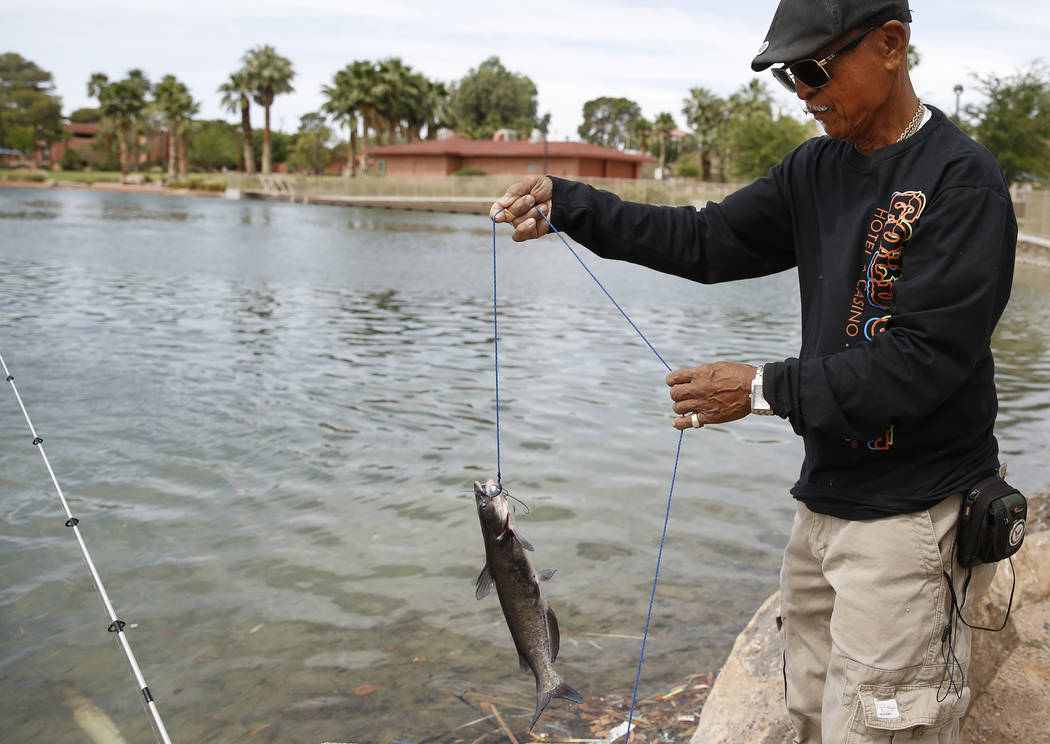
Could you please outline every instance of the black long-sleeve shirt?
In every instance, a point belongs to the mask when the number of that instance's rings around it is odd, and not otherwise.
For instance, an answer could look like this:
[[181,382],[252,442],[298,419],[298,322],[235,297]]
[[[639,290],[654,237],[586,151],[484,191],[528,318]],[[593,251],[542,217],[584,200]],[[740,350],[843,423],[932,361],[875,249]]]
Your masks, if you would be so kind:
[[990,338],[1010,293],[1017,228],[1007,186],[994,156],[966,136],[939,111],[931,108],[932,117],[913,137],[864,157],[848,143],[823,136],[804,143],[760,180],[703,209],[635,204],[579,183],[554,178],[552,223],[600,256],[628,261],[704,283],[744,279],[797,268],[801,294],[802,344],[798,357],[765,365],[764,391],[775,413],[787,419],[805,442],[805,458],[792,494],[815,511],[853,520],[920,510],[966,488],[998,465],[993,427],[997,409]]

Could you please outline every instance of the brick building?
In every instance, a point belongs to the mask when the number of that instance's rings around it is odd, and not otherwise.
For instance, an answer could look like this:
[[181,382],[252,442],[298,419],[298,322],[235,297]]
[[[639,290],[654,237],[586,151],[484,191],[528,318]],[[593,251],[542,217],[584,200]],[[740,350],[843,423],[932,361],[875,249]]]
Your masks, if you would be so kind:
[[418,143],[368,148],[367,156],[379,173],[395,177],[448,176],[464,169],[477,169],[488,175],[519,175],[537,173],[576,178],[616,178],[633,179],[642,178],[642,163],[656,162],[650,157],[579,142],[478,141],[458,138],[431,140]]
[[[96,138],[102,127],[96,123],[65,122],[63,126],[67,133],[66,138],[49,146],[42,143],[33,155],[34,167],[58,170],[64,153],[69,149],[77,152],[100,147],[106,151],[118,151],[117,138],[115,134],[104,137],[102,143]],[[166,161],[168,150],[167,132],[163,131],[150,136],[138,135],[139,159],[140,164],[157,161]]]

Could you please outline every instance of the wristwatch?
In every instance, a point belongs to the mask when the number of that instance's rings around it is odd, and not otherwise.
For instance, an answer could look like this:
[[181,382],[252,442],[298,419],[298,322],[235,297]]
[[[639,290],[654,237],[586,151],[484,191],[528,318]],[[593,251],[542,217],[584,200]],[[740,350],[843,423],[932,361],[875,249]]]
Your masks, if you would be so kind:
[[770,405],[764,397],[763,388],[763,384],[764,366],[757,366],[756,374],[751,383],[751,413],[759,415],[773,415],[773,411]]

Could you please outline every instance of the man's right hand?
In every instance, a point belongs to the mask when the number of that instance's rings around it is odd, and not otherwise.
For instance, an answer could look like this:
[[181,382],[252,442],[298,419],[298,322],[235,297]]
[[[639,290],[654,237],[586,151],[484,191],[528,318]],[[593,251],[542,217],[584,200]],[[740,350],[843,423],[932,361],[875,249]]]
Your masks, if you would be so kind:
[[515,228],[512,239],[519,242],[540,237],[550,231],[546,220],[535,212],[536,207],[549,218],[551,213],[553,184],[548,176],[528,176],[509,187],[504,195],[494,202],[490,210],[490,217],[496,222],[511,222]]

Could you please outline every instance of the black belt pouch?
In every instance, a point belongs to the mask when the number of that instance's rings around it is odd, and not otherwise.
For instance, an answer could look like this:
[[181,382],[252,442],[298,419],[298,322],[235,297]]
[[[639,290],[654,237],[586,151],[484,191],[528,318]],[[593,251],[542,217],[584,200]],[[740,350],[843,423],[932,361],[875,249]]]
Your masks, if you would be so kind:
[[978,482],[963,498],[957,531],[957,559],[961,566],[968,567],[981,563],[995,563],[1012,555],[1020,548],[1025,534],[1027,511],[1027,501],[1021,493],[997,474]]

